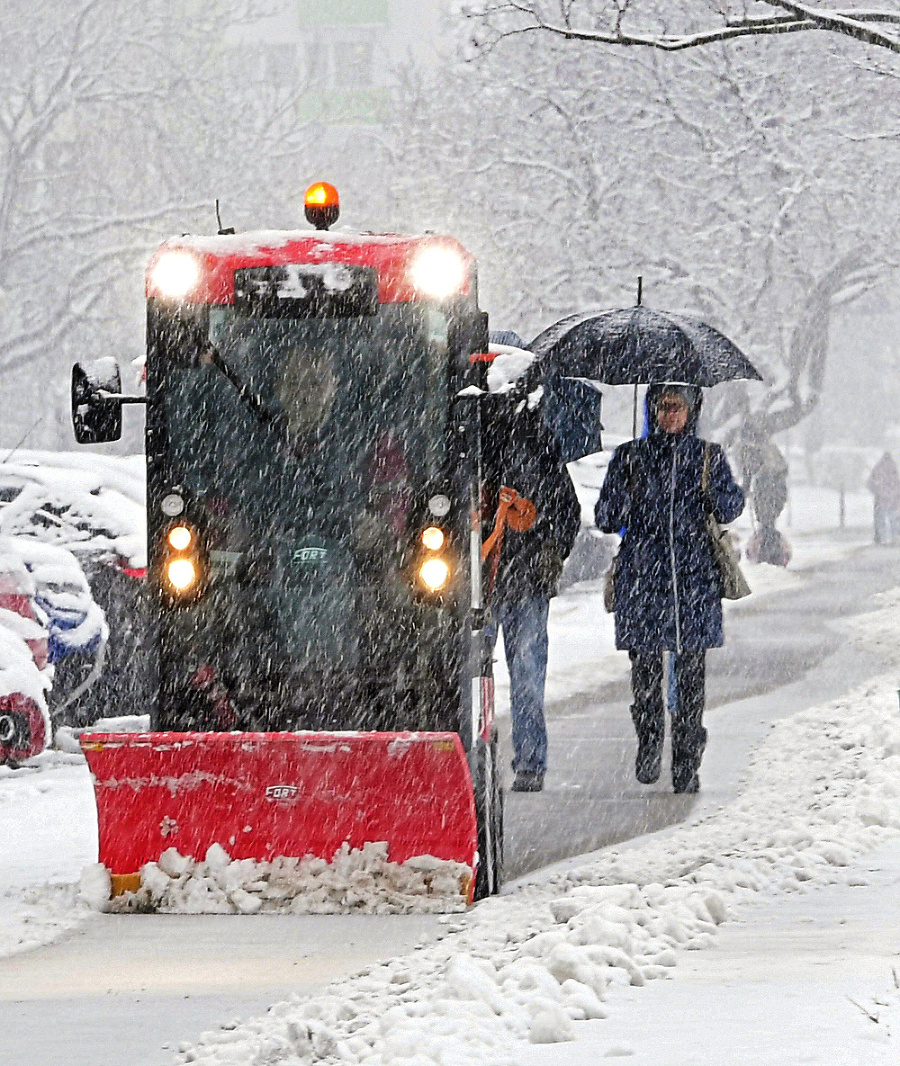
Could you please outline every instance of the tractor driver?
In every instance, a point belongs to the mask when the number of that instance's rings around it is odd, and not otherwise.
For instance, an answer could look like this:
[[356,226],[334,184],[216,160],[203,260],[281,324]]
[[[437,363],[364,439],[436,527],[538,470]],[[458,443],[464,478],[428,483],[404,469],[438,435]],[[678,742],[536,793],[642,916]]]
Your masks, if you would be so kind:
[[293,346],[285,355],[283,375],[277,390],[277,398],[289,448],[297,455],[308,454],[314,447],[314,439],[329,418],[337,391],[337,381],[331,357],[322,352]]

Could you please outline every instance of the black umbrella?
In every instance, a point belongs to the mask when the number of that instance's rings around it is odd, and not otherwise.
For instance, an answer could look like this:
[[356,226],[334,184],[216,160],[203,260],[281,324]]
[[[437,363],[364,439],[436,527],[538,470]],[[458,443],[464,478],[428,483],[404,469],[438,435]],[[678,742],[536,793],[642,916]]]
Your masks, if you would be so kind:
[[[539,403],[544,423],[550,430],[558,446],[562,462],[570,462],[602,449],[601,432],[603,428],[600,418],[602,399],[598,381],[554,373],[538,382],[529,376],[530,364],[519,369],[519,377],[509,383],[514,389],[508,393],[514,410],[522,409],[522,397],[526,395],[520,386],[525,379],[531,380],[528,393],[539,384],[543,387]],[[490,332],[490,343],[530,352],[519,335],[511,330]]]
[[596,380],[609,384],[634,384],[669,381],[708,386],[735,379],[762,379],[760,374],[731,340],[700,319],[679,313],[665,312],[639,305],[631,308],[574,314],[556,323],[540,334],[528,347],[537,355],[530,373],[543,377],[559,374]]
[[600,420],[601,414],[602,395],[597,382],[587,379],[556,375],[546,379],[542,401],[544,419],[555,437],[563,462],[570,462],[602,450],[601,433],[603,426]]

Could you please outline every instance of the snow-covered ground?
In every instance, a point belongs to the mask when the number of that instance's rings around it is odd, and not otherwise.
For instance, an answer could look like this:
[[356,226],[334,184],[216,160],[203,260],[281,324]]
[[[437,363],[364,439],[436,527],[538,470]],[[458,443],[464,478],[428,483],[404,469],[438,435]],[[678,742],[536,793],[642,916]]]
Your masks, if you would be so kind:
[[[689,823],[563,864],[521,881],[466,913],[439,918],[441,933],[417,949],[275,1005],[263,1016],[244,1022],[222,1017],[222,1027],[177,1051],[176,1063],[294,1065],[318,1061],[423,1066],[468,1063],[579,1066],[605,1058],[627,1058],[638,1066],[682,1066],[897,1063],[900,1054],[900,712],[894,668],[832,702],[779,718],[755,752],[736,798],[717,807],[717,790],[702,794]],[[0,771],[0,955],[11,955],[58,938],[94,914],[89,877],[80,896],[78,878],[97,856],[93,803],[86,767],[77,755],[49,751],[20,771]],[[625,673],[627,657],[612,650],[611,619],[602,612],[600,588],[584,585],[553,602],[549,698],[559,699]],[[757,596],[802,582],[803,570],[870,540],[866,497],[848,503],[848,529],[840,536],[820,492],[794,501],[791,568],[747,567]],[[882,596],[868,614],[842,624],[861,653],[873,650],[899,671],[900,590]]]
[[[871,542],[872,500],[868,493],[848,494],[845,500],[845,527],[841,530],[838,492],[806,485],[791,486],[789,506],[780,525],[792,546],[792,558],[788,568],[744,562],[742,566],[755,596],[743,601],[724,601],[725,614],[758,604],[760,596],[797,587],[801,583],[803,571],[843,557],[849,550]],[[614,618],[603,609],[602,581],[579,583],[551,602],[549,628],[552,635],[548,655],[547,700],[551,702],[596,689],[598,685],[625,677],[630,669],[627,653],[614,649]],[[584,524],[589,523],[602,475],[596,466],[583,461],[569,465],[582,503]],[[509,680],[502,649],[502,634],[498,641],[495,674],[498,711],[508,707]],[[740,542],[747,542],[752,532],[752,517],[748,509],[731,527]]]
[[14,771],[0,765],[0,931],[0,956],[29,949],[50,941],[84,921],[92,912],[77,896],[82,869],[97,859],[96,810],[86,766],[82,756],[45,750],[24,768]]
[[[276,1005],[263,1017],[208,1033],[198,1045],[182,1048],[176,1062],[205,1064],[337,1062],[450,1066],[465,1063],[579,1066],[606,1058],[627,1058],[635,1064],[689,1066],[814,1063],[836,1065],[897,1063],[900,1040],[900,724],[896,673],[892,670],[826,705],[809,708],[776,722],[753,756],[738,797],[720,809],[702,802],[689,823],[641,840],[566,862],[447,922],[444,939],[334,983],[317,996],[300,996]],[[900,590],[882,597],[874,612],[847,624],[848,637],[864,649],[889,647],[900,619]]]

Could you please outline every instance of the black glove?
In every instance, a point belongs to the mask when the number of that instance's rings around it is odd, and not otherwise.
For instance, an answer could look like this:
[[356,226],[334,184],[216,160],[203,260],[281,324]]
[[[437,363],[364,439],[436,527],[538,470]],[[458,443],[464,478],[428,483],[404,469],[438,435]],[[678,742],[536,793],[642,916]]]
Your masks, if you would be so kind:
[[553,543],[546,543],[541,546],[537,560],[537,574],[540,584],[552,594],[556,592],[564,565],[564,560],[558,548]]

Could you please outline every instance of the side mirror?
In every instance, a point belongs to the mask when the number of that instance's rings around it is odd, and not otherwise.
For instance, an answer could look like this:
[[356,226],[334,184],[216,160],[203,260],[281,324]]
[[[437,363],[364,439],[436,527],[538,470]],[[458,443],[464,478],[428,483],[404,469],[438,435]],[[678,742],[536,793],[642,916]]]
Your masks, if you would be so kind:
[[77,363],[72,367],[71,397],[73,430],[78,444],[92,444],[108,442],[120,439],[122,431],[122,403],[121,378],[118,366],[112,357],[105,357],[84,365]]

